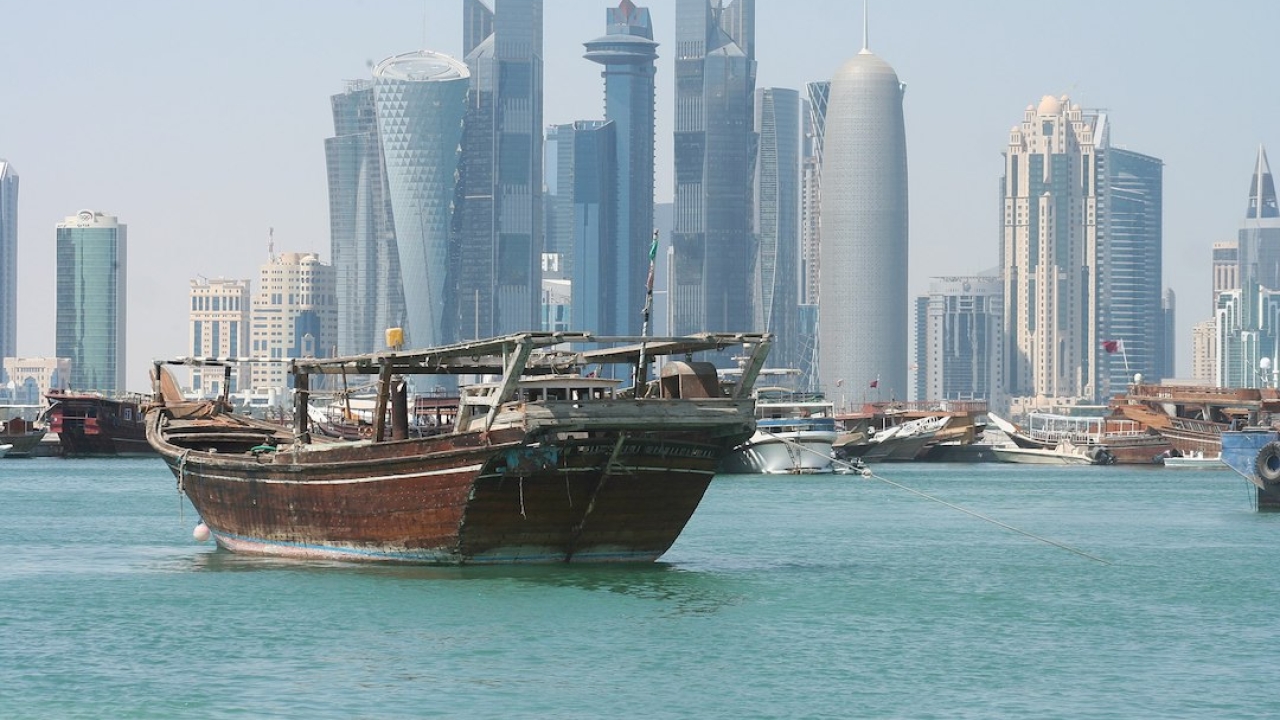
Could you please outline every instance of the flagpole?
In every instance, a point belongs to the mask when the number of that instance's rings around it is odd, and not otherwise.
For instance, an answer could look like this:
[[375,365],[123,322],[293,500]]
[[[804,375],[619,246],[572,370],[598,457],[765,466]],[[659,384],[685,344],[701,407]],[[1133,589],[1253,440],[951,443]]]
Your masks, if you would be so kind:
[[[646,287],[645,303],[642,309],[642,323],[641,338],[648,337],[653,299],[653,290],[656,259],[659,237],[659,232],[656,228],[653,233],[652,240],[648,255],[649,259],[649,266]],[[641,385],[647,383],[646,352],[645,342],[641,341],[639,358],[635,373],[635,384],[636,398],[640,397]],[[667,302],[671,302],[669,295]]]

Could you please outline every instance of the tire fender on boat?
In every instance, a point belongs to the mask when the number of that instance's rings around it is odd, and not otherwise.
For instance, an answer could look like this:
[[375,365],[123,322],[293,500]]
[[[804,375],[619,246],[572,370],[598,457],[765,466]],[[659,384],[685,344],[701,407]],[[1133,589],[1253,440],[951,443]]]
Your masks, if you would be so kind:
[[1255,470],[1259,478],[1269,485],[1280,483],[1280,441],[1270,441],[1260,449],[1255,460]]

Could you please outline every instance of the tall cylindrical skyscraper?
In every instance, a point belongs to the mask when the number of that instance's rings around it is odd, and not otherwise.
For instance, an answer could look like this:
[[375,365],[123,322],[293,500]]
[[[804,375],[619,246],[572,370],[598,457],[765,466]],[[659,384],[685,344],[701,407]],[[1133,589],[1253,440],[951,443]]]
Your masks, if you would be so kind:
[[457,300],[449,273],[451,266],[449,247],[456,177],[470,71],[465,64],[444,54],[423,50],[390,57],[374,67],[374,94],[383,160],[387,176],[406,311],[407,333],[411,346],[428,347],[453,341],[446,322],[448,311]]
[[893,69],[864,46],[863,50],[840,68],[831,84],[825,126],[822,178],[819,301],[819,378],[824,389],[837,403],[854,404],[864,400],[907,399],[908,291],[908,222],[907,167],[903,104],[904,87]]

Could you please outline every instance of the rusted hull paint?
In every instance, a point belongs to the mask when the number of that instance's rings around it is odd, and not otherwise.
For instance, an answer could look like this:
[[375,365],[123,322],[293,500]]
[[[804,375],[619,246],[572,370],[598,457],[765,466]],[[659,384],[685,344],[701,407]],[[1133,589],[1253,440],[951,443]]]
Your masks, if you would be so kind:
[[682,432],[677,436],[655,431],[617,443],[617,434],[595,433],[592,439],[563,440],[552,444],[523,445],[524,433],[515,429],[492,432],[487,446],[479,433],[377,444],[341,445],[322,450],[260,455],[256,463],[192,451],[162,451],[177,480],[218,543],[231,551],[298,558],[466,564],[653,561],[670,548],[699,504],[720,458],[736,443],[734,438]]

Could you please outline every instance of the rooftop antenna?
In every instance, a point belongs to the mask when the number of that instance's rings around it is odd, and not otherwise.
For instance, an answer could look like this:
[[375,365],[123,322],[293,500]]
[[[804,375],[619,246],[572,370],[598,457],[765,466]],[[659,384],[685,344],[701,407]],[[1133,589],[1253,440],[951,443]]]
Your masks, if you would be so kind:
[[863,0],[863,33],[862,52],[869,52],[868,31],[868,23],[867,0]]
[[272,261],[275,259],[274,250],[274,240],[273,236],[274,232],[274,227],[269,227],[269,257]]

